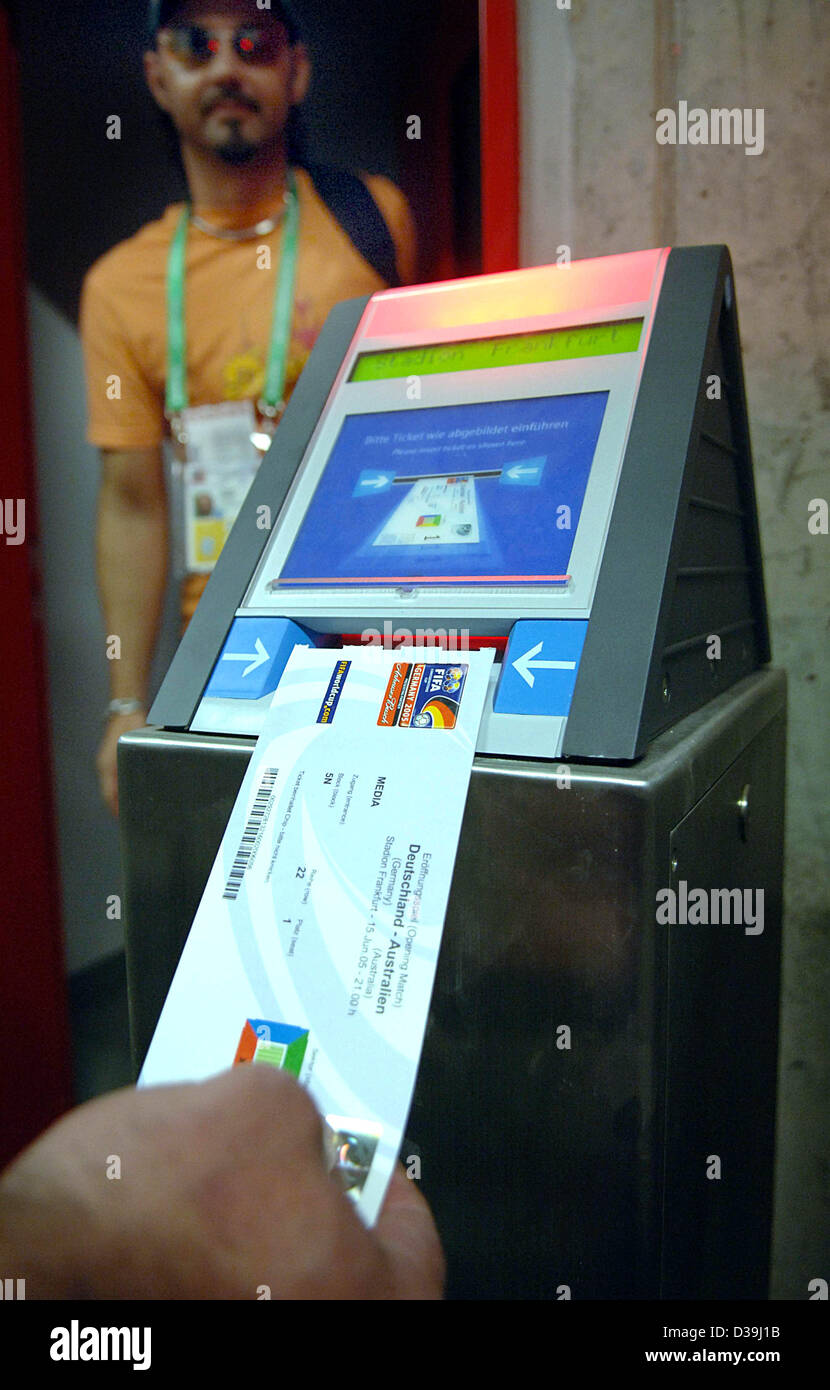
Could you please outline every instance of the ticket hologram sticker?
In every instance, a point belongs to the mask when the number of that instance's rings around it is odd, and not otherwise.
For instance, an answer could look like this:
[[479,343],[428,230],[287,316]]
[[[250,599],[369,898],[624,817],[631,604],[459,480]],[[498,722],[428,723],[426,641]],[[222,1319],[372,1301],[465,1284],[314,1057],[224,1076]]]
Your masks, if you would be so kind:
[[141,1086],[204,1079],[233,1065],[270,1065],[288,1069],[307,1087],[323,1117],[329,1161],[367,1225],[377,1218],[401,1143],[419,1062],[475,747],[494,652],[463,652],[463,660],[421,660],[423,649],[353,648],[339,653],[296,646],[282,676],[231,815],[138,1081]]

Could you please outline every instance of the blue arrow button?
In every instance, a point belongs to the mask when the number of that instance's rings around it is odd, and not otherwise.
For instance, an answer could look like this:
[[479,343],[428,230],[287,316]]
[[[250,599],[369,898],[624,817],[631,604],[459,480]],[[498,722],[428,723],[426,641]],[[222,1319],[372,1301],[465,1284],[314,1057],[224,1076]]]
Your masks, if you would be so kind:
[[569,710],[588,624],[586,620],[551,619],[547,620],[518,620],[511,631],[494,700],[494,710],[504,713],[566,716]]
[[315,645],[314,638],[300,626],[284,618],[235,618],[204,695],[230,698],[255,699],[275,690],[295,644]]

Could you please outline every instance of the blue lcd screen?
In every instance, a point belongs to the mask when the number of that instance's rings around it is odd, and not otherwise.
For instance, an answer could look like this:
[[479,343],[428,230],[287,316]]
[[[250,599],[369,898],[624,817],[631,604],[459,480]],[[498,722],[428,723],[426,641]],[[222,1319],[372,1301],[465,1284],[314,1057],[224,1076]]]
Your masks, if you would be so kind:
[[287,585],[402,583],[564,583],[585,492],[609,392],[567,395],[346,416],[281,574],[267,585],[273,592]]

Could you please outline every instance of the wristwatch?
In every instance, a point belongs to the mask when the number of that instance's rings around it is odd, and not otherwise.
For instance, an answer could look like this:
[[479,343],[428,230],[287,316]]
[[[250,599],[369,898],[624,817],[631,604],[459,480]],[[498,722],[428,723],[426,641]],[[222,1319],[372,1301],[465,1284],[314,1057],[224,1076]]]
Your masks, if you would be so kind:
[[104,713],[104,722],[117,715],[125,715],[139,712],[145,713],[145,702],[136,698],[117,698],[109,702]]

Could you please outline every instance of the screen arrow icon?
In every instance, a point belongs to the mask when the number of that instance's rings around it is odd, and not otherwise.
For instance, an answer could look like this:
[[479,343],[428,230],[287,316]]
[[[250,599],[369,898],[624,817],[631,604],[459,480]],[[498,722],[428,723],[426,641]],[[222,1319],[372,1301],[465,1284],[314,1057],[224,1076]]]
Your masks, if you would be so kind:
[[365,497],[369,494],[382,492],[390,489],[395,481],[395,471],[378,468],[361,470],[351,495],[356,498]]
[[245,661],[250,663],[242,673],[243,678],[247,676],[262,665],[269,659],[269,654],[261,640],[258,636],[255,640],[255,653],[231,653],[227,652],[223,654],[222,660],[241,662]]
[[541,669],[564,670],[575,670],[577,665],[576,661],[565,661],[536,659],[543,646],[542,641],[512,662],[514,668],[531,689],[535,681],[534,670]]

